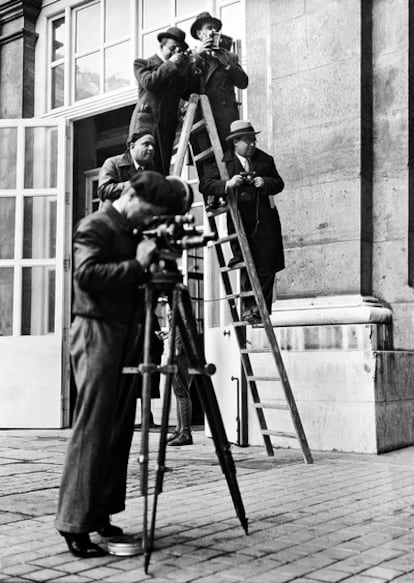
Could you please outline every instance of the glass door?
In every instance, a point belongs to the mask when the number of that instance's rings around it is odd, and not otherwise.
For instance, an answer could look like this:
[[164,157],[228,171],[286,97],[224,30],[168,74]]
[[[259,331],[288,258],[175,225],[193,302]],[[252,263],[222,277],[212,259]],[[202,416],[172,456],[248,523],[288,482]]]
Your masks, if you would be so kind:
[[60,427],[62,423],[62,393],[68,368],[64,329],[65,305],[69,297],[69,255],[65,250],[66,217],[68,217],[69,198],[65,195],[66,139],[65,120],[20,119],[16,120],[0,120],[0,253],[0,398],[2,405],[0,409],[0,427]]

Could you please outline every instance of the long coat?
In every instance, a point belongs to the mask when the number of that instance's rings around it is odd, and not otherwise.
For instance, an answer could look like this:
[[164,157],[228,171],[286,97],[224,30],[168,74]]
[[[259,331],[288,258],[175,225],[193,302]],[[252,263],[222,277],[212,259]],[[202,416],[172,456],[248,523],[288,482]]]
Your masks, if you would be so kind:
[[131,118],[129,132],[130,136],[139,126],[139,112],[146,112],[153,114],[155,122],[155,136],[156,143],[154,165],[156,170],[165,175],[169,173],[170,162],[179,116],[179,109],[180,99],[187,99],[192,89],[196,89],[196,85],[192,86],[193,78],[189,64],[185,62],[179,65],[170,60],[164,61],[156,54],[148,59],[135,59],[134,64],[134,70],[138,83],[138,100]]
[[200,92],[207,95],[209,99],[218,133],[223,149],[225,149],[225,138],[230,134],[230,124],[239,118],[239,113],[238,104],[235,93],[235,88],[244,89],[248,86],[248,77],[240,65],[236,54],[230,52],[226,53],[230,61],[229,68],[224,67],[217,58],[206,53],[196,58],[196,66],[201,70],[200,88]]
[[[283,191],[284,183],[277,171],[273,157],[257,148],[251,159],[251,170],[264,179],[264,189],[258,189],[251,187],[240,187],[237,193],[239,210],[250,246],[254,262],[258,271],[267,272],[277,272],[285,268],[281,226],[278,212],[276,207],[272,208],[268,197]],[[222,197],[225,189],[225,181],[221,180],[216,164],[210,164],[206,169],[204,177],[201,179],[199,189],[204,196]],[[245,171],[233,150],[227,150],[223,159],[225,163],[230,177]],[[232,222],[228,220],[228,227],[229,233],[235,231]]]

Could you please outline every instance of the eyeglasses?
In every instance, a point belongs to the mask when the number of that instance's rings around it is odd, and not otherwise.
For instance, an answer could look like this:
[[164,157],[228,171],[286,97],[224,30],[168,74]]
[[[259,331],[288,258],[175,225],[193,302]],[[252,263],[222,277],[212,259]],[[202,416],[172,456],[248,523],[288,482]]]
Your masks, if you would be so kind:
[[255,136],[251,137],[245,136],[244,136],[239,139],[247,144],[253,143],[254,145],[257,141],[257,140]]

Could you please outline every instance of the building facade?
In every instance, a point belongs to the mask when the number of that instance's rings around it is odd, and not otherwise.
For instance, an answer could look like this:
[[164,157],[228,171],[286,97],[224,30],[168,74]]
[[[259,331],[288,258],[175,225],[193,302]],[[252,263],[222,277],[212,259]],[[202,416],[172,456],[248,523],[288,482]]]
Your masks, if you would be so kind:
[[[0,361],[0,427],[62,427],[70,422],[71,397],[67,342],[70,313],[71,233],[76,221],[94,208],[98,168],[106,157],[122,151],[137,91],[131,63],[136,56],[148,56],[155,51],[157,32],[175,24],[188,31],[197,14],[206,9],[223,20],[223,31],[238,41],[242,62],[250,78],[249,86],[242,96],[242,112],[261,132],[258,144],[273,154],[286,186],[276,201],[281,216],[286,252],[286,269],[279,274],[272,316],[311,449],[379,452],[414,443],[413,411],[414,397],[414,195],[412,173],[413,36],[414,10],[409,0],[93,0],[0,0]],[[235,441],[236,395],[233,379],[241,377],[238,358],[222,360],[235,347],[210,251],[206,249],[205,316],[207,353],[218,365],[217,388],[230,439]],[[253,413],[241,381],[242,443],[261,443]],[[259,330],[251,330],[251,343],[264,343]]]

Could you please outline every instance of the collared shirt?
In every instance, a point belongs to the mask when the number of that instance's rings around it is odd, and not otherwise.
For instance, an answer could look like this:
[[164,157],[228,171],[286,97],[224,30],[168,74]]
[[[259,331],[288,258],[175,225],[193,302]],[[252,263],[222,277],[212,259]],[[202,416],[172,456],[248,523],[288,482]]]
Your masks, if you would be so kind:
[[250,171],[250,167],[248,159],[246,157],[239,155],[236,151],[235,153],[236,155],[239,160],[245,171],[245,172],[249,172]]

